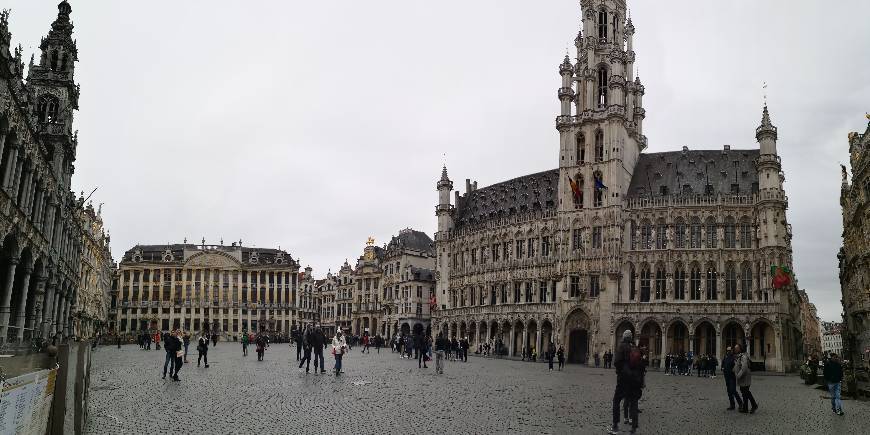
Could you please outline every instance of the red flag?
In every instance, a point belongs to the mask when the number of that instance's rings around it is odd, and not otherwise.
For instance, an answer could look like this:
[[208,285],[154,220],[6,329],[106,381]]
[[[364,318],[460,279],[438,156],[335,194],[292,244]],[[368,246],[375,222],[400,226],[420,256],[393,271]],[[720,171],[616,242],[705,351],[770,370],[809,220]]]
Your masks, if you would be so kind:
[[774,289],[778,289],[790,284],[792,283],[791,276],[791,272],[788,267],[778,266],[771,266],[771,274],[773,275],[771,284]]
[[580,189],[578,184],[569,176],[568,177],[569,183],[575,200],[579,201],[582,195],[582,193]]
[[430,310],[434,310],[437,306],[437,300],[435,295],[432,295],[429,300]]

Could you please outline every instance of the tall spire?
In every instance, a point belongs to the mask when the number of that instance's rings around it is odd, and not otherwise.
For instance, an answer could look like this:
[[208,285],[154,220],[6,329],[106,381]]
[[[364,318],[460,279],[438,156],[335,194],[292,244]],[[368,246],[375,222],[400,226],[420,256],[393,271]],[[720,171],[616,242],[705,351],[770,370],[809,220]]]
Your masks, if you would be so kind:
[[760,141],[764,138],[768,137],[774,140],[778,139],[777,138],[777,128],[772,124],[769,113],[767,105],[765,103],[763,110],[761,122],[760,126],[756,130],[756,139]]
[[447,173],[446,165],[443,165],[442,170],[441,178],[440,181],[445,181],[449,182],[450,181]]

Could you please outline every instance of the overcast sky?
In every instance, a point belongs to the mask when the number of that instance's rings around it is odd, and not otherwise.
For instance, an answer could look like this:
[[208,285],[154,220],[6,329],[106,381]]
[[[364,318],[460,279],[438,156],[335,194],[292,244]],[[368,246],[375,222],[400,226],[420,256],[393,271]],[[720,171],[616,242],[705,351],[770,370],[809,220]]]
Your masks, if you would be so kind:
[[[449,172],[458,189],[470,177],[482,186],[557,166],[558,65],[579,29],[580,7],[572,0],[380,1],[134,1],[72,0],[79,59],[75,78],[81,85],[80,111],[75,114],[80,137],[73,185],[76,192],[100,187],[92,198],[102,206],[116,258],[137,243],[219,242],[243,239],[244,245],[285,249],[320,276],[359,256],[369,235],[382,244],[404,227],[435,231],[436,184],[445,154]],[[662,2],[630,0],[638,70],[645,86],[646,130],[651,152],[689,148],[757,147],[753,133],[760,120],[764,80],[785,174],[797,278],[825,320],[841,320],[836,255],[841,242],[838,162],[848,162],[846,133],[866,129],[865,111],[870,110],[870,32],[866,25],[870,2],[860,0],[838,1],[836,9],[823,1],[729,1],[685,0]],[[34,53],[57,13],[57,1],[7,0],[14,43]]]

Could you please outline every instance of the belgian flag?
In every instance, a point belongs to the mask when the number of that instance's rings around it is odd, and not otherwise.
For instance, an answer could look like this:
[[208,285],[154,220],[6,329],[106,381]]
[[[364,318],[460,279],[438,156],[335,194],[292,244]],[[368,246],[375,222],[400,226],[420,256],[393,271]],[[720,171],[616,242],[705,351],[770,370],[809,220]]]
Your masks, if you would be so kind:
[[772,265],[770,271],[772,278],[771,284],[774,289],[778,289],[788,285],[792,283],[792,271],[786,266],[778,266]]

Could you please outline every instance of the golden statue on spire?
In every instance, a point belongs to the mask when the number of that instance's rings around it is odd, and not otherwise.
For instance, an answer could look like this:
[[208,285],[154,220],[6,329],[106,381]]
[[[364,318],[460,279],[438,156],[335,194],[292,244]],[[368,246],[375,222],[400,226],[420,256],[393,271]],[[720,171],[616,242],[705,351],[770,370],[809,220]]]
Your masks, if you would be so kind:
[[373,246],[375,242],[375,240],[372,236],[368,237],[366,244],[368,246]]

